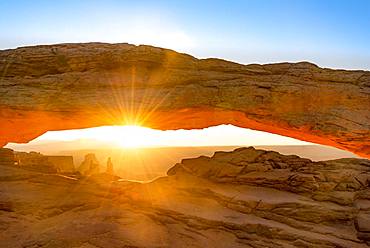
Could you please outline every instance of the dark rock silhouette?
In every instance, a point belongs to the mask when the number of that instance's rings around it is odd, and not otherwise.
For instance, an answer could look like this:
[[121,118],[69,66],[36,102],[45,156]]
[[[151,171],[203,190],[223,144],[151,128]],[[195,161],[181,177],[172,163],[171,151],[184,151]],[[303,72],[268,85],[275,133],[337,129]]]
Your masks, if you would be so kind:
[[38,171],[46,173],[74,173],[75,171],[73,160],[73,156],[60,156],[44,155],[38,152],[15,152],[15,158],[17,162],[17,165],[21,167],[21,168]]
[[111,157],[109,157],[107,161],[106,169],[106,173],[112,175],[114,175],[114,171],[113,164],[111,161]]
[[92,175],[97,174],[100,172],[100,164],[97,159],[94,153],[89,153],[87,154],[86,154],[84,159],[78,169],[79,172],[84,176],[88,176]]
[[13,150],[8,148],[0,148],[0,165],[11,165],[9,166],[15,165],[16,161],[15,155]]

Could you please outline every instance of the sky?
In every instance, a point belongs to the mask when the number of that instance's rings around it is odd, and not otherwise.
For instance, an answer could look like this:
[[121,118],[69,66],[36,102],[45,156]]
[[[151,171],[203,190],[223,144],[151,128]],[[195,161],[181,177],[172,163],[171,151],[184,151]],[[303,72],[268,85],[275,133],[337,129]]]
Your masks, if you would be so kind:
[[317,0],[204,0],[138,1],[110,0],[98,1],[92,0],[48,1],[36,0],[30,1],[8,0],[0,0],[0,49],[14,48],[19,46],[71,42],[89,42],[93,41],[110,42],[127,42],[135,44],[148,44],[169,48],[188,53],[200,58],[217,57],[241,63],[269,63],[285,61],[310,61],[323,67],[370,70],[370,1]]
[[[200,58],[217,57],[245,64],[254,63],[263,63],[309,61],[322,67],[370,70],[370,1],[352,0],[353,1],[329,0],[205,0],[138,1],[110,0],[99,1],[91,0],[25,1],[15,0],[0,0],[0,49],[6,49],[29,45],[80,42],[99,42],[145,44],[168,48],[187,53]],[[146,141],[137,141],[134,136],[127,144],[124,137],[129,137],[133,130],[102,127],[93,129],[75,131],[48,132],[35,141],[51,139],[61,140],[65,137],[80,139],[95,137],[106,137],[113,142],[118,142],[125,146],[135,146],[136,142],[143,142],[148,146],[154,140],[167,144],[187,145],[191,144],[212,145],[235,145],[256,143],[261,145],[290,144],[304,144],[299,141],[245,129],[238,129],[234,127],[222,127],[185,134],[180,131],[174,137],[174,133],[140,129],[138,133],[146,133]],[[117,141],[117,131],[122,139]]]

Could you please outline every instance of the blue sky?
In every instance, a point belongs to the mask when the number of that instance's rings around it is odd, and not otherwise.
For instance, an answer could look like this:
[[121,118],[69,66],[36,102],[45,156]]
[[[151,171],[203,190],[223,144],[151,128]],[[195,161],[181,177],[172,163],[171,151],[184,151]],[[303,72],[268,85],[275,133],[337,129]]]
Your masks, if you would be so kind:
[[324,67],[370,70],[370,1],[310,0],[285,0],[204,1],[200,0],[164,1],[103,1],[85,0],[63,1],[34,1],[0,0],[0,49],[13,48],[26,45],[71,42],[101,41],[106,42],[127,42],[137,44],[149,44],[170,48],[199,57],[218,57],[242,63],[268,63],[284,61],[310,61]]

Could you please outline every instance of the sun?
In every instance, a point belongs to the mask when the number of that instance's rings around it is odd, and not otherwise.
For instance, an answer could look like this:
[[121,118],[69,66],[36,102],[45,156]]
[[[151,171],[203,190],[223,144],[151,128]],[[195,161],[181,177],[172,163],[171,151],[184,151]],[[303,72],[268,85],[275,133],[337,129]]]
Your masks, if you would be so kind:
[[136,148],[141,147],[154,146],[159,139],[160,141],[161,132],[163,131],[155,130],[137,125],[125,125],[123,126],[104,126],[93,128],[89,128],[77,130],[66,130],[62,131],[48,132],[36,139],[40,141],[47,140],[69,141],[82,140],[80,139],[89,140],[93,140],[102,141],[109,144],[114,145],[125,148]]
[[148,128],[143,127],[135,125],[128,125],[126,126],[121,126],[119,131],[117,132],[112,133],[110,140],[112,140],[117,141],[115,142],[119,144],[119,146],[127,148],[133,148],[144,147],[150,145],[150,141],[149,139],[148,132],[152,131]]
[[136,125],[126,125],[124,126],[106,126],[98,128],[90,129],[88,134],[91,135],[91,138],[115,144],[118,146],[125,148],[134,148],[152,146],[153,144],[153,136],[159,131],[148,128]]

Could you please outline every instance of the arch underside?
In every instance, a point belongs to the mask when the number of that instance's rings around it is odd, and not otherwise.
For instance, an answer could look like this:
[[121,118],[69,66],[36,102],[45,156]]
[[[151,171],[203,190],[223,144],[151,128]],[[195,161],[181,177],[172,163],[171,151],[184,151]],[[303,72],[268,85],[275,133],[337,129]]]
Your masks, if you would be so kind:
[[370,158],[370,72],[323,69],[307,62],[260,65],[242,65],[218,59],[199,60],[191,56],[160,48],[119,44],[89,43],[85,44],[66,44],[29,47],[0,51],[0,146],[10,142],[27,142],[50,130],[64,130],[109,125],[136,124],[159,129],[189,129],[202,128],[222,124],[228,124],[283,135],[310,142],[333,146],[353,152],[364,157]]

